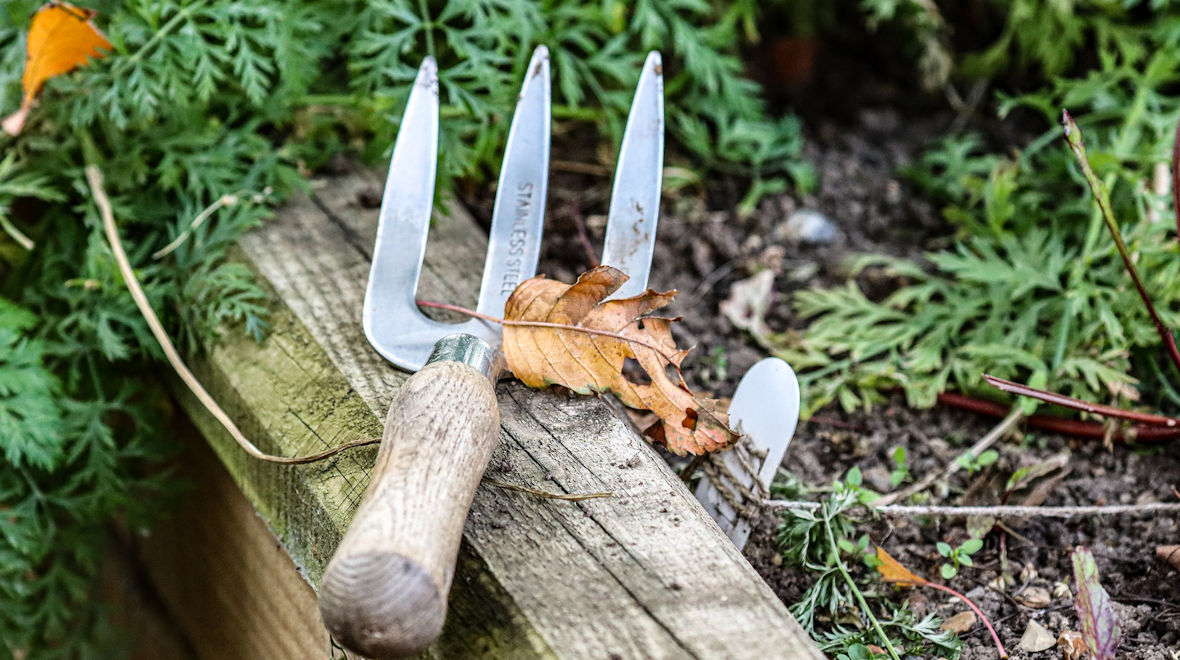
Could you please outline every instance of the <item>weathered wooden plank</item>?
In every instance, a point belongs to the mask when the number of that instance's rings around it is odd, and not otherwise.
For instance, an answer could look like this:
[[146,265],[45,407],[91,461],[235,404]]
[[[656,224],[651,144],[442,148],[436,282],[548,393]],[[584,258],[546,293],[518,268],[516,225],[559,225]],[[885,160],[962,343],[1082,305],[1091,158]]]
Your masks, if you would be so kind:
[[[441,656],[481,654],[505,657],[712,657],[822,657],[784,608],[661,459],[600,400],[529,390],[511,381],[498,386],[503,432],[488,475],[502,481],[565,492],[614,491],[615,497],[570,504],[482,485],[465,528],[465,542],[446,630],[434,653]],[[350,439],[378,435],[390,399],[406,375],[380,359],[362,336],[360,313],[377,211],[360,203],[380,190],[380,178],[366,173],[318,183],[313,198],[295,198],[273,222],[241,241],[244,259],[277,294],[274,334],[261,346],[234,334],[213,346],[201,365],[201,377],[261,447],[281,454],[305,453]],[[321,464],[294,468],[259,464],[244,456],[197,410],[193,414],[228,468],[314,585],[367,484],[374,449],[353,450]],[[473,305],[487,240],[468,216],[457,210],[435,220],[418,298]]]
[[[186,448],[176,461],[177,474],[194,488],[179,507],[136,543],[136,553],[170,618],[184,634],[194,658],[206,660],[225,658],[329,658],[330,638],[320,624],[313,591],[231,477],[190,425],[182,429]],[[157,655],[156,658],[186,656]]]

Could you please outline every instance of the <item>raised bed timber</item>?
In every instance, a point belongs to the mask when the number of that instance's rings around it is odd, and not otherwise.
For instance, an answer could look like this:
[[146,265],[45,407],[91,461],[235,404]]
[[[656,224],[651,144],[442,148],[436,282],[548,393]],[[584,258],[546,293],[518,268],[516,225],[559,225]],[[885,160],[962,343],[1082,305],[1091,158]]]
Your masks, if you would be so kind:
[[[575,502],[552,500],[483,483],[467,520],[446,628],[429,655],[440,657],[666,658],[671,657],[823,658],[783,605],[653,449],[599,399],[528,389],[513,381],[502,381],[497,388],[502,417],[502,437],[486,476],[516,485],[568,493],[612,491],[613,497]],[[261,344],[233,330],[192,364],[200,379],[253,441],[270,454],[305,455],[360,438],[379,436],[389,402],[406,375],[381,359],[364,338],[359,319],[378,213],[367,201],[379,198],[383,179],[370,171],[314,182],[311,196],[297,195],[270,223],[241,240],[241,258],[274,293],[271,335]],[[251,570],[222,571],[216,566],[175,566],[173,582],[196,582],[159,586],[164,601],[192,599],[193,588],[218,591],[210,607],[226,606],[218,626],[259,626],[234,607],[241,602],[293,616],[302,648],[284,650],[284,657],[328,658],[327,636],[316,617],[312,588],[274,586],[294,575],[290,561],[314,589],[365,488],[377,447],[356,448],[311,465],[286,466],[260,462],[244,454],[193,398],[178,386],[178,397],[232,478],[198,483],[190,497],[209,503],[230,501],[201,489],[239,489],[286,552],[264,542],[229,544]],[[418,297],[474,306],[487,237],[461,208],[435,218]],[[249,520],[229,516],[221,529],[211,526],[205,536],[183,521],[185,547],[227,545],[226,533]],[[179,515],[199,518],[212,512],[189,506]]]

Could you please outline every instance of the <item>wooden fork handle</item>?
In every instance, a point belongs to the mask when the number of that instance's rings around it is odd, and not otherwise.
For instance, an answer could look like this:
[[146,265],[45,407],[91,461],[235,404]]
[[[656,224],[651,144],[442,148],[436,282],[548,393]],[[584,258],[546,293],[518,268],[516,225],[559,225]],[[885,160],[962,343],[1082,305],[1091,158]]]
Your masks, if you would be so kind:
[[327,630],[346,648],[373,659],[404,657],[422,651],[438,637],[445,619],[447,599],[467,513],[498,438],[500,419],[493,384],[496,369],[494,349],[472,335],[453,335],[440,341],[435,350],[436,357],[447,340],[482,343],[475,357],[476,366],[454,359],[434,359],[404,383],[391,404],[371,481],[352,522],[328,566],[320,585],[319,605]]

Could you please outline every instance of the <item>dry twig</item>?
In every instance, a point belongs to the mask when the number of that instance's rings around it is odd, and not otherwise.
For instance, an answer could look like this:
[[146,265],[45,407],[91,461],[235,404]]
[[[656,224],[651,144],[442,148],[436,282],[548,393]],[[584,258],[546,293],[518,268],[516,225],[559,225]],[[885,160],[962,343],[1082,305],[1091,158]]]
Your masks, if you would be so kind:
[[1009,432],[1023,417],[1019,407],[1013,407],[1010,413],[973,446],[950,462],[943,471],[933,473],[906,488],[884,496],[876,502],[880,507],[903,499],[928,488],[941,479],[947,478],[961,468],[958,458],[964,455],[978,456],[985,450]]
[[143,316],[166,358],[177,374],[198,400],[229,433],[241,448],[254,458],[270,462],[285,464],[299,464],[317,461],[349,448],[379,442],[379,437],[353,441],[308,456],[296,457],[280,457],[263,452],[247,438],[191,372],[174,346],[150,304],[136,276],[122,245],[115,222],[111,205],[103,187],[102,172],[94,165],[87,165],[85,171],[90,190],[100,214],[109,244],[122,276],[138,309]]

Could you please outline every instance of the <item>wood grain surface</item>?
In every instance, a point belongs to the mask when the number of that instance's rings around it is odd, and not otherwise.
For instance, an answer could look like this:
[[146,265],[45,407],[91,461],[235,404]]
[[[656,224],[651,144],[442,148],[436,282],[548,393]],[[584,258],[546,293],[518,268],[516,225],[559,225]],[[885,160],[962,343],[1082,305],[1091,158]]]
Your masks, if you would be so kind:
[[[528,389],[511,380],[497,385],[502,427],[487,476],[506,483],[564,493],[613,491],[612,498],[565,502],[481,484],[468,517],[445,628],[430,657],[693,658],[823,658],[777,598],[653,449],[599,399]],[[272,222],[243,239],[240,256],[276,294],[270,337],[261,345],[231,330],[194,365],[199,377],[261,448],[280,455],[305,454],[357,438],[379,436],[389,402],[408,375],[382,360],[364,339],[359,318],[378,212],[367,201],[380,198],[381,177],[363,172],[316,182],[311,195],[295,197]],[[246,455],[179,389],[180,398],[242,489],[314,586],[367,488],[376,448],[354,449],[317,464],[293,467],[259,463]],[[487,236],[461,208],[435,217],[417,298],[474,307]]]

